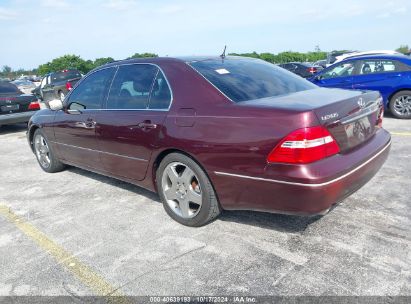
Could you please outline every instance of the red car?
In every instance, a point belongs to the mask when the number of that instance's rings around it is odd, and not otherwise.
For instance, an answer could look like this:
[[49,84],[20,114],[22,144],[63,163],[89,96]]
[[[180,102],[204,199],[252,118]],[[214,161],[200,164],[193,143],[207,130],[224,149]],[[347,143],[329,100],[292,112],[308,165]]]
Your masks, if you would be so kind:
[[260,60],[237,57],[194,58],[167,58],[135,59],[111,63],[90,72],[79,82],[62,103],[58,100],[50,101],[50,107],[35,114],[29,124],[28,141],[42,169],[47,172],[61,171],[66,163],[126,181],[159,193],[168,214],[177,221],[187,226],[200,226],[216,218],[223,209],[243,209],[304,215],[321,214],[360,188],[376,174],[388,156],[391,141],[389,133],[382,128],[383,108],[380,93],[321,88],[283,69]]

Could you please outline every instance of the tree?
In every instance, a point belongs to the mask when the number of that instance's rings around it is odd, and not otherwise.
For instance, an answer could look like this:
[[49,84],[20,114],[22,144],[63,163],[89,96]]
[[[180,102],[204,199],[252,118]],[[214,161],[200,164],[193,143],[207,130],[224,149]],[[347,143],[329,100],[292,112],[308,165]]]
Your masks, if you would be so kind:
[[116,61],[111,57],[104,57],[106,58],[102,57],[104,58],[96,58],[93,63],[94,68],[110,63]]
[[401,45],[400,47],[395,50],[398,52],[404,54],[409,54],[411,51],[411,50],[408,45]]
[[87,73],[93,66],[88,62],[84,60],[79,56],[75,55],[65,55],[54,59],[50,62],[40,65],[38,69],[39,74],[43,75],[47,73],[67,69],[77,69],[83,73]]
[[130,57],[126,58],[128,59],[139,58],[143,58],[158,57],[158,55],[153,53],[136,53]]
[[12,68],[10,66],[4,65],[2,68],[2,73],[7,74],[11,73],[12,72]]
[[263,53],[259,54],[255,52],[249,53],[237,54],[239,53],[231,53],[228,55],[237,56],[242,56],[247,57],[258,58],[266,61],[272,63],[279,63],[294,62],[294,61],[298,62],[302,62],[307,61],[314,62],[322,59],[326,59],[328,53],[320,51],[304,53],[295,52],[289,51],[285,51],[287,52],[282,52],[277,54],[267,53]]

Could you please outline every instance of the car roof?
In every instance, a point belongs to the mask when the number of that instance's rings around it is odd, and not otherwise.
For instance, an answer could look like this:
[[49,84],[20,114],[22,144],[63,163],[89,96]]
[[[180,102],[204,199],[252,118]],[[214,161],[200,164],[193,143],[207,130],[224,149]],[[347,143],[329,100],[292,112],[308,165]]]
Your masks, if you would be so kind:
[[[156,64],[154,63],[169,62],[182,62],[189,63],[201,61],[212,60],[222,60],[222,57],[213,55],[214,56],[187,56],[165,57],[156,57],[136,58],[120,60],[114,61],[105,65],[105,67],[113,65],[125,64],[134,63],[143,63],[141,62],[151,63]],[[259,60],[261,59],[251,57],[237,56],[225,56],[223,60]]]
[[156,64],[177,62],[190,64],[190,63],[202,61],[213,60],[261,60],[261,59],[249,57],[237,56],[225,56],[223,59],[219,56],[182,56],[180,57],[156,57],[136,58],[120,60],[114,61],[101,66],[94,69],[94,70],[98,70],[104,67],[105,68],[112,66],[137,63],[147,63]]
[[371,55],[364,55],[354,56],[346,58],[339,62],[351,60],[370,59],[385,59],[398,60],[403,61],[403,60],[407,61],[411,61],[411,58],[408,56],[400,54],[375,54]]

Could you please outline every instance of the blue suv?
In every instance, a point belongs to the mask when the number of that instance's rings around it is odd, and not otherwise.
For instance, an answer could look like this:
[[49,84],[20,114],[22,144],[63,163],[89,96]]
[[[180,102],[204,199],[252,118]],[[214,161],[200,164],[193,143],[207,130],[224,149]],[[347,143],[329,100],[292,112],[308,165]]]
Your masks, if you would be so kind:
[[372,55],[352,57],[337,63],[325,69],[308,79],[318,85],[324,87],[328,87],[348,89],[375,90],[380,92],[383,98],[385,108],[390,110],[393,115],[399,118],[411,118],[411,57],[400,55],[384,55]]

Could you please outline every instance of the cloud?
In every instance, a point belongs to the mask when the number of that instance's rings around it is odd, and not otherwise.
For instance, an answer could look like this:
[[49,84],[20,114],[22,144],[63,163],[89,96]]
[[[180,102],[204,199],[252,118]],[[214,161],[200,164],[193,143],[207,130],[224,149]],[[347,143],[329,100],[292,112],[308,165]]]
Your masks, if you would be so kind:
[[183,11],[183,7],[179,5],[168,5],[163,7],[162,7],[158,9],[158,12],[164,14],[175,14]]
[[61,9],[69,7],[69,4],[64,0],[42,0],[41,3],[41,4],[43,7],[52,8]]
[[0,20],[13,20],[17,18],[17,13],[14,11],[9,9],[1,8],[0,6]]
[[408,10],[407,7],[401,7],[396,9],[395,8],[394,13],[399,14],[403,14],[407,13]]
[[402,15],[406,14],[408,10],[407,7],[400,7],[395,9],[389,10],[387,11],[377,15],[377,18],[381,19],[385,19],[390,18],[396,15]]
[[117,10],[128,10],[132,8],[136,7],[137,1],[133,0],[109,0],[102,6],[106,6],[105,7]]

